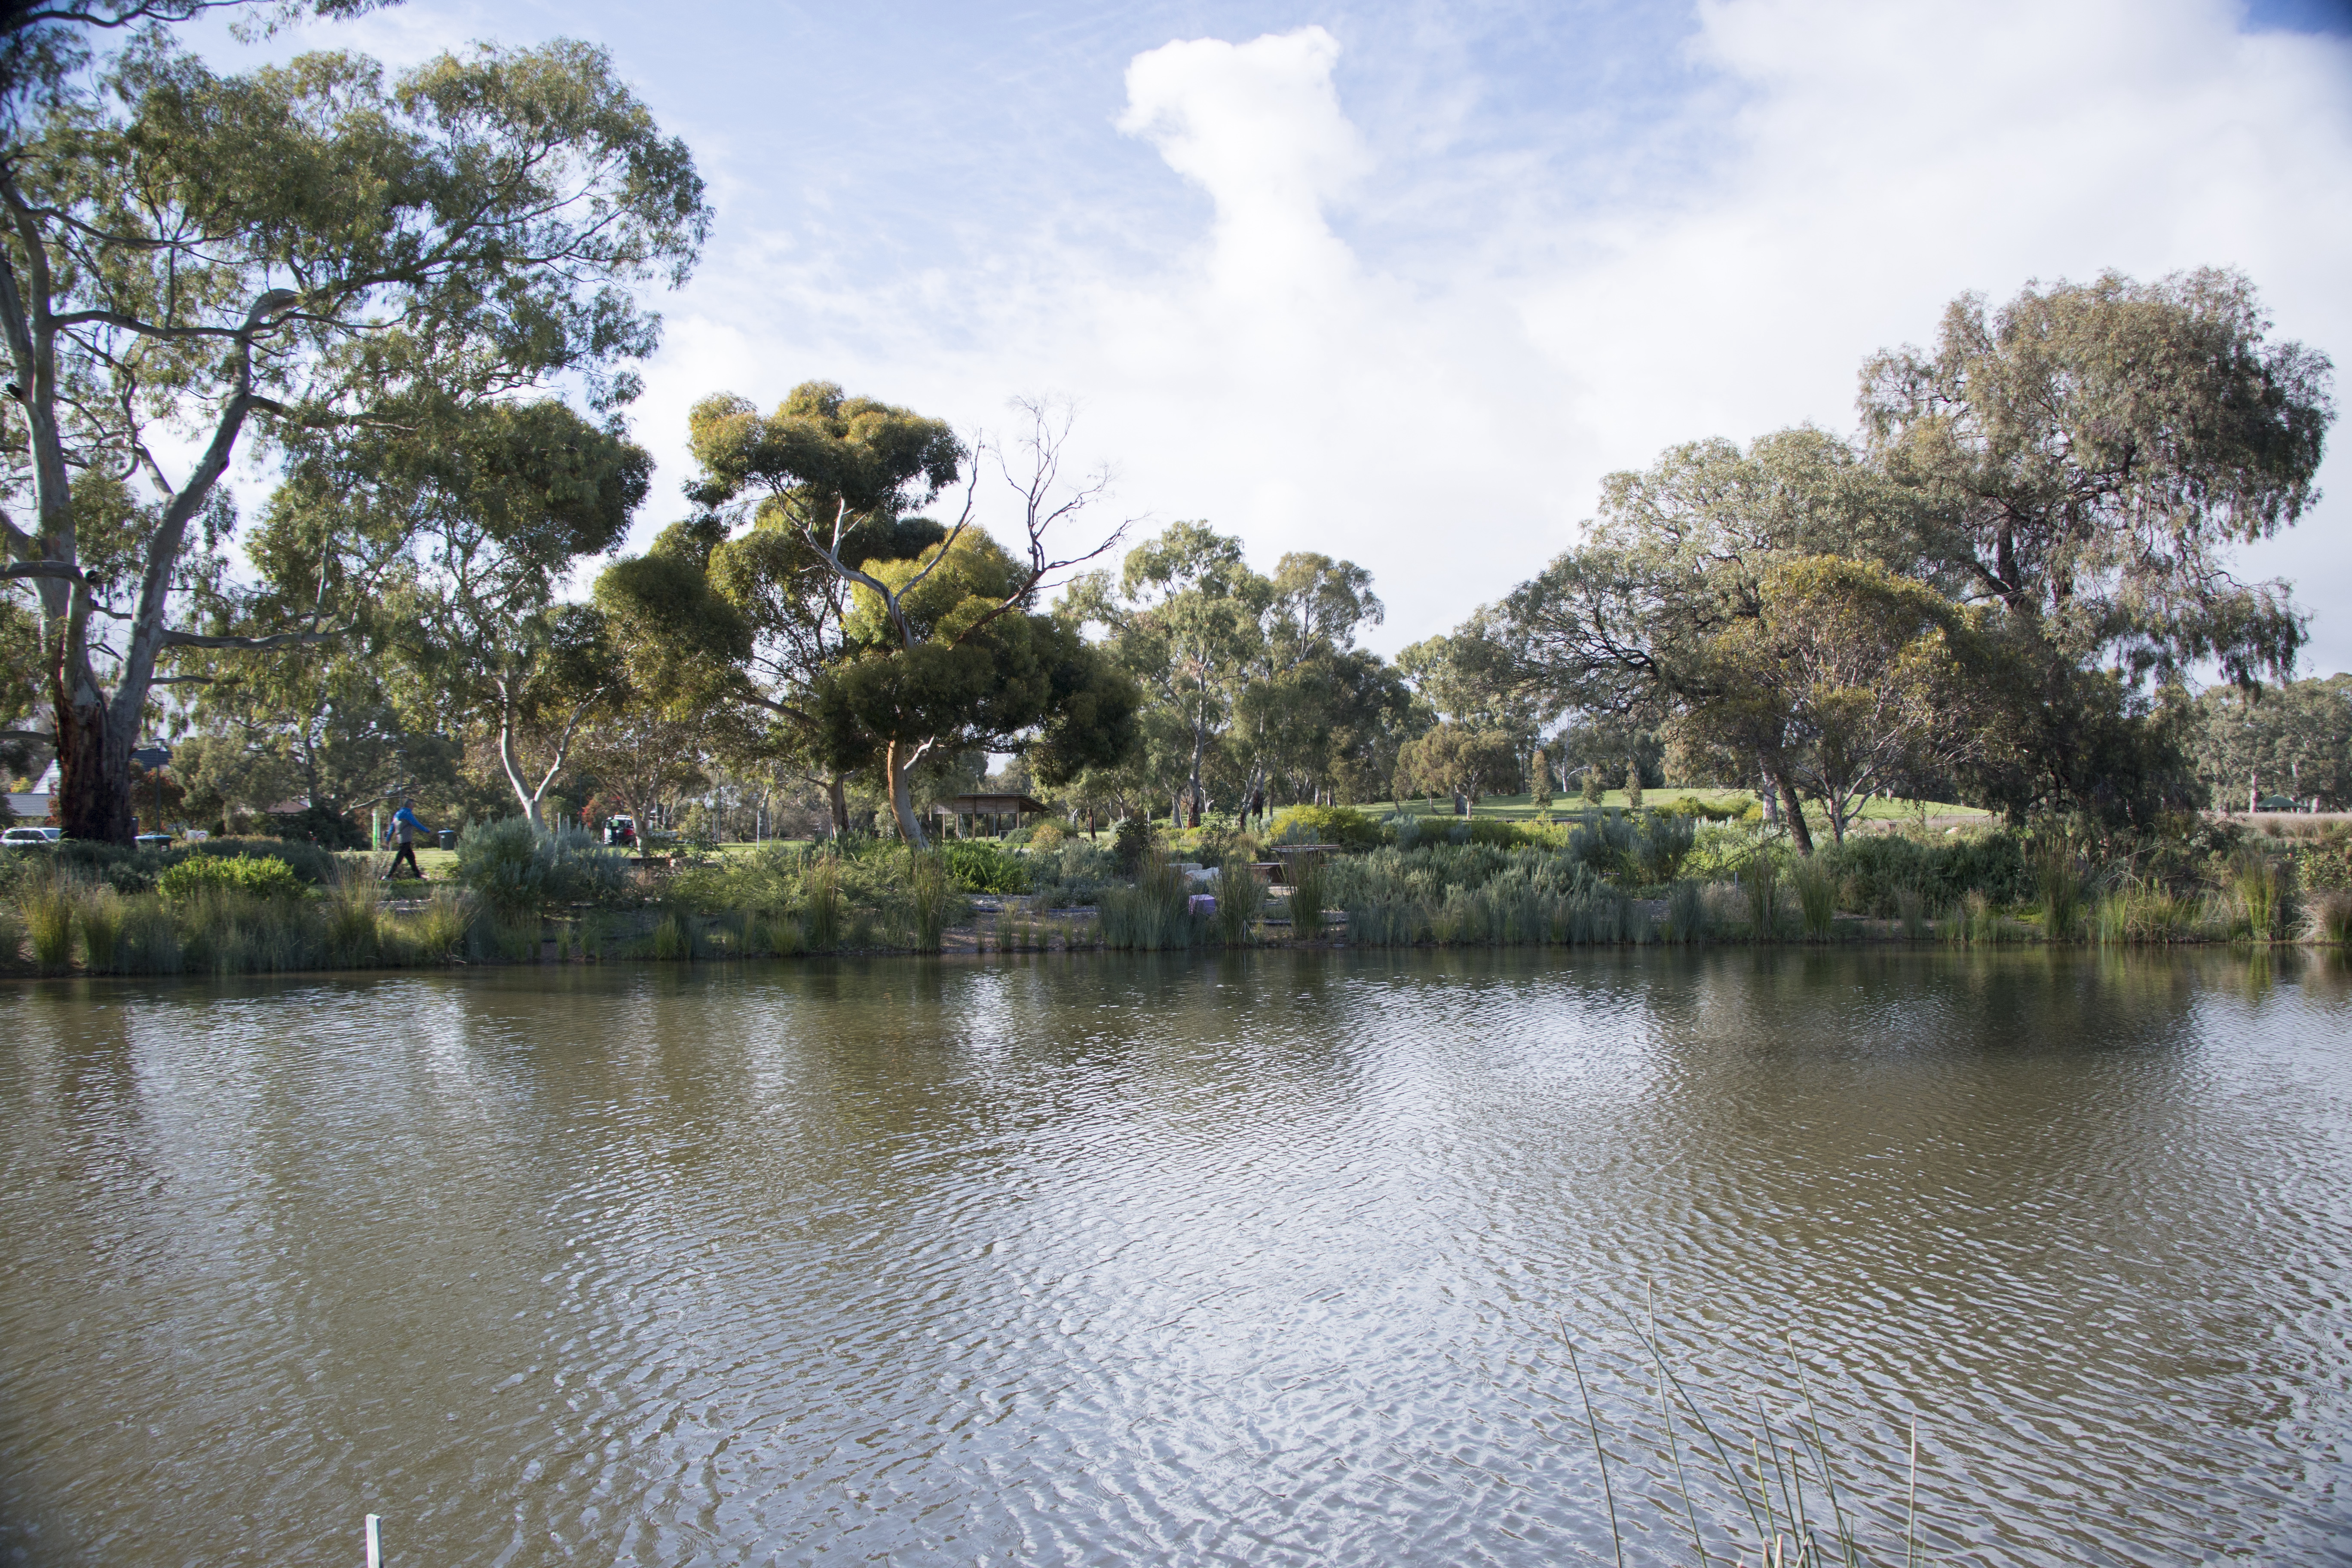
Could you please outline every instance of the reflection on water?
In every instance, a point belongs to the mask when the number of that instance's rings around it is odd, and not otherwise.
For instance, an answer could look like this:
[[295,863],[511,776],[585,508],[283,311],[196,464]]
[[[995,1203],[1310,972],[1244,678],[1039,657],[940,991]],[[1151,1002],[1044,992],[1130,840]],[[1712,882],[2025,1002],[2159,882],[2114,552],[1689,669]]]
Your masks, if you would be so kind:
[[[0,1558],[43,1564],[355,1561],[361,1514],[383,1514],[393,1564],[803,1562],[1549,1563],[1609,1552],[1600,1479],[1556,1336],[1577,1335],[1600,1406],[1633,1559],[1689,1558],[1645,1370],[1626,1325],[1650,1298],[1676,1368],[1730,1402],[1786,1419],[1802,1360],[1871,1541],[1899,1531],[1903,1436],[1920,1422],[1922,1502],[1938,1556],[1984,1562],[2316,1561],[2352,1555],[2352,1007],[2336,960],[1871,952],[1403,954],[513,972],[260,984],[42,984],[0,994]],[[1693,1474],[1712,1544],[1746,1521]]]

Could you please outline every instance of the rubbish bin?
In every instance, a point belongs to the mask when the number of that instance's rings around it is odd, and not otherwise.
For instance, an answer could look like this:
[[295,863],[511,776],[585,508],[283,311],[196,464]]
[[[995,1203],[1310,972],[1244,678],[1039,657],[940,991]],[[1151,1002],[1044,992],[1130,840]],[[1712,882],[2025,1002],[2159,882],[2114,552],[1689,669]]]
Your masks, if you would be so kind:
[[437,831],[436,837],[438,847],[444,850],[455,850],[457,836],[457,831],[446,828]]

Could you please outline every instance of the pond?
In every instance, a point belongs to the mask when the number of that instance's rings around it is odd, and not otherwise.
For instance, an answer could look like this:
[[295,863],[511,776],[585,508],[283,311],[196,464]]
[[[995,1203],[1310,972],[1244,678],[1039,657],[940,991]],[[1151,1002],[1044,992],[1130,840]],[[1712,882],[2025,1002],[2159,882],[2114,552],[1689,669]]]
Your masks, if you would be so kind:
[[1553,1563],[1696,1561],[1692,1532],[1726,1563],[1799,1508],[1825,1546],[1843,1522],[1868,1563],[1904,1562],[1916,1425],[1916,1528],[1926,1560],[1992,1563],[2311,1562],[2352,1558],[2352,994],[2338,957],[1656,949],[549,968],[211,984],[43,983],[0,990],[0,1561],[37,1564],[358,1563],[362,1515],[381,1514],[389,1565],[791,1563]]

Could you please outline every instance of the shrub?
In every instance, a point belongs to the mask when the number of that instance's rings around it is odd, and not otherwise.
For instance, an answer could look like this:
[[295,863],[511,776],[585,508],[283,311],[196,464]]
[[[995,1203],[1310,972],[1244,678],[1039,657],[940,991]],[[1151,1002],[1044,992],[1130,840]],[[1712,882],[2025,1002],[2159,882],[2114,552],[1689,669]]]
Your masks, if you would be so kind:
[[1009,852],[993,840],[944,840],[939,849],[950,879],[963,891],[994,894],[1024,894],[1032,890],[1030,866],[1024,857]]
[[285,861],[275,857],[255,858],[196,855],[165,869],[158,880],[157,890],[174,902],[192,900],[212,891],[235,892],[255,900],[298,897],[305,891],[304,883]]
[[1927,841],[1898,834],[1857,834],[1820,854],[1839,875],[1854,911],[1885,919],[1897,914],[1897,890],[1907,888],[1917,893],[1928,908],[1946,908],[1961,900],[1969,891],[1982,891],[1994,904],[2016,906],[2037,902],[2042,890],[2021,839],[2005,830]]
[[596,844],[587,833],[568,828],[547,832],[520,816],[468,826],[458,838],[457,879],[477,894],[500,921],[537,914],[551,905],[612,900],[627,887],[628,858],[620,852]]
[[1284,808],[1276,814],[1268,828],[1268,842],[1283,844],[1323,843],[1357,850],[1372,848],[1389,841],[1391,835],[1373,816],[1353,807],[1299,805]]
[[1153,847],[1153,832],[1148,818],[1129,816],[1119,820],[1114,833],[1114,854],[1117,868],[1122,876],[1134,876],[1150,855]]

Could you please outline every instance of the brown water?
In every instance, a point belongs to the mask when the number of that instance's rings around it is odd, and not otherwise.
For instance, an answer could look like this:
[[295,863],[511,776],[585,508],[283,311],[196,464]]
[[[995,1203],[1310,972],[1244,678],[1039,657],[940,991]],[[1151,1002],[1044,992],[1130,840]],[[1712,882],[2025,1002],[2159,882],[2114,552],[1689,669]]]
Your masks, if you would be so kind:
[[[1717,1455],[1676,1411],[1687,1512],[1640,1344],[1647,1290],[1667,1357],[1746,1468],[1759,1415],[1790,1441],[1804,1370],[1865,1561],[1902,1562],[1908,1423],[1919,1421],[1921,1531],[1937,1561],[2027,1563],[2320,1562],[2352,1558],[2352,1000],[2335,960],[1654,951],[1601,955],[1254,955],[1243,958],[583,969],[204,984],[42,983],[0,993],[0,1561],[40,1563],[357,1564],[363,1513],[383,1514],[389,1564],[1028,1563],[1423,1563],[1612,1562],[1611,1506],[1633,1561],[1693,1561],[1688,1514],[1718,1558],[1755,1542]],[[1611,1458],[1606,1493],[1561,1334],[1578,1346]]]

